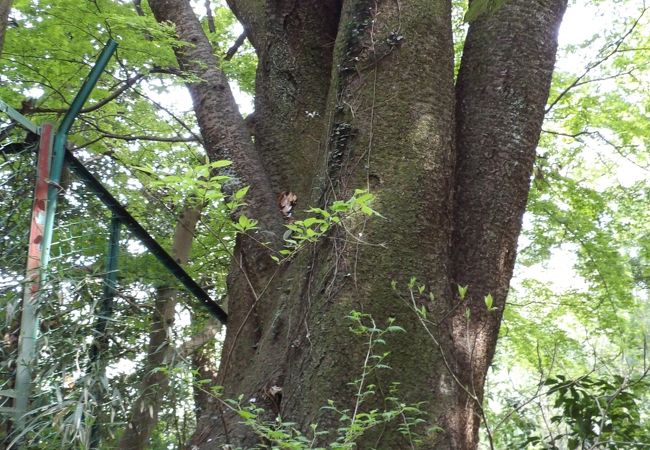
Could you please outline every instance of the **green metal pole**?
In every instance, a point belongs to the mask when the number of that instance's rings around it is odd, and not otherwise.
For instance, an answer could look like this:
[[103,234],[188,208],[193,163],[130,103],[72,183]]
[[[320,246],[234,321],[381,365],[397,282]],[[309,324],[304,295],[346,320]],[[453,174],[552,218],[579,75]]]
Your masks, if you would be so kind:
[[94,334],[94,343],[91,348],[90,357],[90,362],[92,366],[99,358],[104,348],[103,342],[106,341],[105,332],[113,311],[113,302],[116,290],[117,282],[119,250],[120,230],[121,222],[119,217],[114,214],[111,219],[107,258],[106,259],[106,271],[104,275],[104,280],[101,307],[95,327]]
[[121,221],[117,215],[113,214],[110,227],[109,245],[104,286],[103,293],[103,297],[104,301],[102,311],[102,318],[104,321],[104,325],[101,330],[102,334],[106,326],[106,320],[112,315],[113,301],[115,295],[117,283],[118,265],[119,250],[120,230]]
[[74,100],[70,108],[65,115],[55,135],[53,147],[53,157],[50,169],[49,184],[46,218],[43,240],[43,255],[42,268],[46,269],[49,261],[58,191],[65,154],[65,147],[70,129],[73,123],[100,77],[103,71],[116,49],[118,44],[114,40],[109,39]]
[[93,390],[93,395],[97,405],[94,423],[91,428],[90,443],[90,449],[98,449],[100,442],[100,415],[104,400],[103,390],[100,380],[104,375],[106,362],[103,355],[108,345],[108,337],[106,332],[109,321],[113,313],[113,306],[117,283],[119,249],[120,231],[120,218],[114,213],[111,219],[108,249],[101,307],[96,323],[94,341],[90,351],[90,362],[89,371],[94,374],[95,382]]
[[[39,270],[40,288],[45,287],[47,266],[49,262],[59,184],[65,155],[67,136],[73,123],[98,80],[117,46],[116,42],[110,39],[104,48],[65,116],[53,140],[52,158],[49,167],[49,173],[46,205],[41,245],[41,257]],[[16,379],[16,430],[19,434],[25,427],[25,415],[28,411],[29,399],[31,395],[31,367],[36,361],[36,340],[37,330],[34,329],[29,338],[30,345],[26,346],[19,358]],[[38,302],[29,305],[28,311],[30,323],[37,323]]]

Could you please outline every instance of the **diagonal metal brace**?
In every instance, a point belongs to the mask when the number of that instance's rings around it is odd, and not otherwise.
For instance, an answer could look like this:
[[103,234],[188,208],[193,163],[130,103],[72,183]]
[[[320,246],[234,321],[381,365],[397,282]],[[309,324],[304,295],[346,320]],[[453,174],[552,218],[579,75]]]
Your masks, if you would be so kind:
[[20,124],[21,126],[35,134],[40,135],[40,127],[36,125],[29,120],[2,100],[0,100],[0,111],[5,113],[12,119]]

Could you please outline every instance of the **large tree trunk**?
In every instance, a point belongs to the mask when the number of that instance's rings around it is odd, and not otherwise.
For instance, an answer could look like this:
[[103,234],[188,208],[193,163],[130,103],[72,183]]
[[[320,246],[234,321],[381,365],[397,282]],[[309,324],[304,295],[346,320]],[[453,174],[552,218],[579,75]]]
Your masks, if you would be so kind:
[[[240,131],[227,155],[253,192],[248,212],[261,220],[257,236],[239,236],[229,282],[229,322],[218,377],[226,398],[255,399],[270,421],[279,415],[307,433],[310,423],[331,434],[318,440],[332,440],[341,424],[338,415],[322,408],[331,400],[340,409],[355,409],[357,389],[348,383],[361,378],[367,349],[365,341],[351,334],[346,316],[354,309],[368,314],[382,327],[392,317],[407,333],[389,335],[387,345],[376,351],[392,351],[385,361],[393,370],[377,370],[370,377],[376,393],[362,407],[383,409],[389,395],[421,406],[425,423],[416,427],[424,448],[472,448],[476,447],[485,374],[493,355],[512,269],[538,136],[555,56],[557,30],[567,1],[563,0],[513,0],[471,24],[457,83],[454,87],[450,2],[443,0],[348,0],[288,1],[230,0],[229,4],[242,21],[259,56],[254,144]],[[267,248],[254,243],[261,238],[273,247],[282,233],[273,195],[286,189],[297,193],[302,206],[327,206],[332,200],[349,198],[356,187],[369,189],[376,197],[375,207],[384,217],[355,218],[280,266],[270,260]],[[174,22],[180,38],[193,44],[176,53],[182,68],[204,76],[192,89],[195,108],[203,136],[218,136],[218,116],[226,114],[234,129],[244,129],[238,114],[219,104],[229,93],[208,43],[186,0],[150,1],[156,18]],[[249,449],[260,439],[234,413],[217,402],[202,417],[192,444],[206,450],[225,444]],[[408,448],[413,442],[392,423],[371,429],[357,440],[359,448]],[[464,302],[457,297],[457,284],[470,286]],[[494,299],[494,311],[488,312],[483,298],[489,293]],[[412,300],[407,283],[413,277],[417,279]],[[426,320],[414,313],[413,307],[426,310]],[[211,157],[221,155],[215,140]],[[399,382],[399,392],[391,393],[391,383]]]

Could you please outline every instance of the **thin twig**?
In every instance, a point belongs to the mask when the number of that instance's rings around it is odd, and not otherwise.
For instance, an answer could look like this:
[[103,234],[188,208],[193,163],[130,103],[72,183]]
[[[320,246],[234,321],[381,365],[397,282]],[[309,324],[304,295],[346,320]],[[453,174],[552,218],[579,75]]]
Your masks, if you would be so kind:
[[112,133],[103,129],[91,121],[81,118],[79,119],[87,124],[101,134],[106,138],[116,139],[128,141],[139,141],[172,142],[196,142],[196,138],[192,136],[190,137],[179,137],[181,136],[173,137],[162,136],[144,135],[124,135]]
[[551,111],[558,103],[566,95],[573,89],[581,84],[587,83],[582,81],[591,71],[605,62],[611,57],[618,52],[625,40],[636,28],[647,9],[645,7],[641,12],[628,31],[623,34],[614,44],[614,48],[597,61],[588,64],[582,74],[580,75],[568,86],[549,104],[545,110],[545,114]]
[[232,46],[227,50],[223,59],[227,61],[231,60],[238,50],[244,43],[245,40],[247,36],[247,31],[244,31],[236,40]]
[[[92,105],[80,110],[80,114],[92,112],[97,110],[119,97],[119,96],[145,77],[145,74],[140,74],[123,81],[124,85],[100,101]],[[30,113],[54,113],[63,114],[67,112],[69,108],[30,108]]]

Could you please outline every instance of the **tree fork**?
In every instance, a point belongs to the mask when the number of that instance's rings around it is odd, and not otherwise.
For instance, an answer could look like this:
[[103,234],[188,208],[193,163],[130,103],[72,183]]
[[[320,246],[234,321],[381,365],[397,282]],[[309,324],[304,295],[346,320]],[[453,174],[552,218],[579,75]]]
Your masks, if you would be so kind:
[[254,149],[252,141],[239,111],[224,73],[220,70],[217,58],[189,2],[182,0],[150,0],[149,4],[158,22],[169,22],[174,24],[179,38],[187,44],[174,49],[181,69],[197,77],[200,81],[188,84],[198,122],[204,141],[204,145],[211,160],[226,159],[232,161],[236,175],[239,179],[233,180],[240,186],[247,185],[251,187],[248,193],[248,214],[255,217],[268,234],[260,239],[278,244],[282,229],[281,214],[274,206],[274,196],[260,158]]
[[[239,238],[228,283],[230,318],[219,375],[225,398],[255,398],[272,419],[277,414],[298,424],[305,433],[314,422],[327,431],[339,428],[338,418],[320,410],[330,399],[343,408],[354,406],[355,392],[348,385],[363,366],[362,342],[354,344],[345,317],[353,308],[372,315],[382,327],[390,316],[408,332],[390,339],[393,350],[386,362],[397,370],[384,372],[373,382],[385,390],[391,380],[401,382],[398,396],[406,402],[422,402],[427,426],[442,426],[442,432],[424,435],[423,448],[460,449],[476,447],[485,373],[493,354],[512,269],[533,160],[554,61],[557,28],[565,6],[564,0],[514,0],[471,24],[458,81],[454,88],[450,4],[447,0],[359,0],[311,2],[232,0],[228,3],[241,20],[259,57],[256,90],[255,146],[231,147],[236,170],[240,150],[265,171],[258,189],[299,191],[299,199],[348,197],[354,188],[367,187],[376,195],[376,207],[386,219],[355,220],[282,266],[275,266],[245,238]],[[203,415],[191,444],[205,450],[224,443],[252,447],[258,439],[236,414],[218,408]],[[184,0],[164,1],[166,12],[155,17],[174,21],[180,38],[200,48],[203,33],[197,21],[183,18],[192,11]],[[433,326],[425,330],[410,307],[390,288],[391,279],[403,290],[411,276],[436,298],[435,302],[415,295],[416,307],[424,307]],[[365,434],[357,445],[402,449],[409,444],[394,427]],[[193,94],[199,123],[210,124],[219,100],[202,102],[201,97],[220,87],[218,83]],[[268,196],[250,196],[251,211],[272,215]],[[195,52],[189,61],[203,60],[207,71],[218,71],[214,57]],[[282,404],[274,406],[266,394],[273,385],[283,388]],[[468,297],[463,304],[453,295],[458,285],[469,285]],[[489,293],[494,297],[496,310],[489,313],[483,299]],[[182,68],[189,68],[187,52],[176,51]],[[319,113],[308,122],[304,111]],[[310,8],[325,17],[319,23]],[[226,109],[238,124],[238,112]],[[255,183],[255,176],[245,176],[247,183]],[[254,166],[243,164],[244,175]]]

